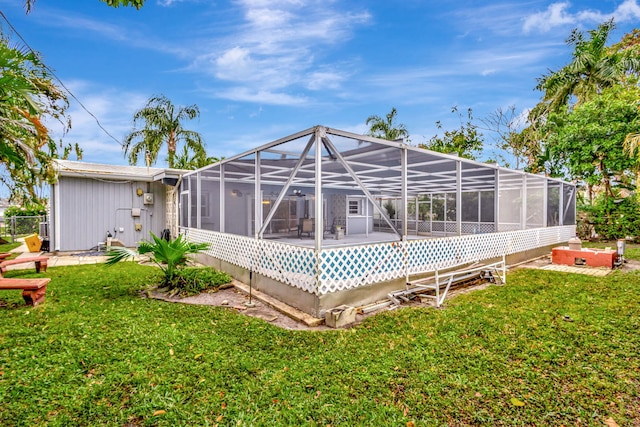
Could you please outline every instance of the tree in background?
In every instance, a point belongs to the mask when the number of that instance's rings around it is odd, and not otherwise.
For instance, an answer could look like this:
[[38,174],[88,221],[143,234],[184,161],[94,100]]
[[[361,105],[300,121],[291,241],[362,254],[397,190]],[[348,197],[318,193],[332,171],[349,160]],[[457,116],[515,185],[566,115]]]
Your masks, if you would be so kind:
[[600,185],[605,199],[614,197],[613,185],[628,185],[633,177],[627,175],[637,169],[639,161],[627,155],[623,149],[623,142],[629,133],[640,128],[640,113],[637,107],[637,101],[640,97],[640,88],[617,85],[603,90],[601,94],[576,106],[573,110],[551,113],[548,119],[548,145],[552,157],[562,159],[570,178],[585,182],[589,188]]
[[[626,56],[631,56],[640,57],[640,29],[634,29],[633,31],[625,35],[620,42],[612,46],[611,49],[620,53]],[[640,132],[632,132],[624,139],[624,148],[628,155],[637,159],[640,161]],[[636,176],[636,182],[640,182],[640,172]]]
[[566,43],[574,48],[571,62],[559,70],[543,76],[539,81],[537,89],[543,92],[543,102],[548,108],[539,110],[538,113],[559,111],[565,106],[571,107],[587,101],[600,94],[605,89],[616,85],[624,81],[629,73],[637,74],[640,70],[640,58],[622,49],[609,48],[605,45],[611,32],[615,27],[614,21],[611,20],[601,24],[594,30],[588,32],[588,36],[574,28]]
[[[517,110],[516,105],[512,105],[504,109],[500,107],[480,121],[484,124],[483,130],[487,131],[493,138],[495,146],[499,151],[496,155],[495,161],[506,167],[513,167],[516,169],[522,169],[529,170],[531,166],[536,163],[539,155],[539,148],[536,144],[532,146],[527,143],[528,139],[523,136],[522,130],[526,123],[526,119]],[[510,163],[514,161],[514,166]]]
[[606,44],[611,32],[615,27],[613,20],[601,24],[594,30],[584,33],[575,29],[567,40],[567,44],[573,48],[571,61],[559,70],[550,72],[539,79],[536,89],[542,92],[542,99],[531,111],[528,117],[529,124],[516,138],[533,153],[537,153],[536,161],[530,162],[527,169],[532,172],[544,172],[549,175],[562,173],[562,160],[552,156],[561,153],[551,146],[554,132],[558,129],[558,122],[549,125],[549,118],[551,114],[568,115],[575,108],[601,95],[605,89],[620,85],[628,85],[629,80],[638,75],[640,68],[640,57],[636,48],[630,49],[631,46],[638,46],[633,41],[633,37],[628,37],[618,44],[608,47]]
[[409,137],[409,133],[404,124],[396,124],[395,122],[397,111],[395,107],[383,118],[377,115],[369,116],[366,121],[366,125],[369,126],[369,135],[375,137],[394,141]]
[[55,177],[51,165],[51,159],[58,156],[57,146],[52,140],[44,123],[49,118],[61,122],[66,132],[71,126],[66,114],[68,103],[66,96],[52,81],[49,71],[36,52],[10,47],[6,38],[0,34],[0,164],[2,168],[0,172],[0,180],[10,191],[12,200],[19,202],[38,199],[37,189],[42,181],[50,181]]
[[[109,6],[114,7],[125,6],[129,6],[134,7],[139,10],[144,4],[146,0],[101,0]],[[24,5],[26,13],[30,13],[33,7],[37,0],[24,0]]]
[[[457,129],[444,131],[443,136],[436,135],[430,138],[428,142],[420,144],[419,147],[435,151],[450,154],[455,154],[461,157],[472,159],[476,159],[480,154],[482,150],[483,144],[482,134],[473,122],[472,108],[467,109],[467,114],[466,123],[462,115],[458,110],[457,105],[451,108],[451,112],[457,114],[461,126]],[[442,130],[443,126],[441,122],[437,120],[436,125],[438,129]]]
[[208,156],[203,152],[193,153],[187,146],[183,146],[182,150],[176,157],[175,164],[174,168],[178,169],[193,170],[202,168],[211,164],[216,163],[223,159],[212,156]]
[[194,105],[178,108],[164,95],[150,97],[145,107],[134,114],[134,129],[139,123],[144,126],[139,129],[135,129],[126,136],[124,142],[124,151],[131,165],[136,165],[140,156],[144,156],[146,165],[150,166],[155,164],[162,147],[166,145],[168,155],[167,160],[169,168],[175,168],[177,147],[181,143],[194,153],[194,157],[207,157],[204,144],[199,133],[184,128],[182,122],[186,120],[192,120],[199,117],[200,113],[198,107]]

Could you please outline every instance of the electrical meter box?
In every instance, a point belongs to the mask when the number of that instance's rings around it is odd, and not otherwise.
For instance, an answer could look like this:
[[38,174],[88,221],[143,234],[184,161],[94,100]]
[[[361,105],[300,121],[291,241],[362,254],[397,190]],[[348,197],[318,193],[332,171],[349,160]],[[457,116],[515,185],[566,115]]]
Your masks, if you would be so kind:
[[143,198],[143,203],[146,205],[153,205],[154,203],[154,197],[153,193],[144,193]]

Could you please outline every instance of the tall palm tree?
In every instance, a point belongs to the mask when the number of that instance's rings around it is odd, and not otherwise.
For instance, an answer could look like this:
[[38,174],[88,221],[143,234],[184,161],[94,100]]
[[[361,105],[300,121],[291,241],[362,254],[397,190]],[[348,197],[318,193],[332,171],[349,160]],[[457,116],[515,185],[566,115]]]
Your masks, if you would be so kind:
[[396,140],[408,137],[409,133],[404,124],[395,124],[394,121],[396,119],[397,111],[394,106],[384,119],[376,115],[369,116],[365,122],[369,126],[369,130],[368,134],[375,137],[390,140]]
[[136,165],[140,155],[144,156],[148,167],[156,163],[161,148],[166,144],[168,155],[167,161],[170,168],[176,167],[176,153],[178,144],[182,143],[198,156],[206,156],[204,144],[199,133],[183,128],[182,121],[198,118],[200,114],[198,107],[194,104],[189,106],[177,108],[164,95],[150,97],[145,107],[134,114],[134,127],[141,122],[145,126],[140,129],[135,129],[124,138],[124,151],[131,165]]
[[568,39],[567,44],[574,47],[571,62],[559,70],[548,74],[539,79],[536,89],[544,92],[543,100],[547,107],[541,114],[552,111],[558,111],[565,106],[577,105],[592,98],[606,88],[624,81],[628,72],[637,73],[640,69],[640,60],[634,55],[627,55],[618,50],[612,50],[605,45],[611,32],[615,27],[614,21],[611,20],[601,24],[594,30],[590,30],[587,37],[575,28]]

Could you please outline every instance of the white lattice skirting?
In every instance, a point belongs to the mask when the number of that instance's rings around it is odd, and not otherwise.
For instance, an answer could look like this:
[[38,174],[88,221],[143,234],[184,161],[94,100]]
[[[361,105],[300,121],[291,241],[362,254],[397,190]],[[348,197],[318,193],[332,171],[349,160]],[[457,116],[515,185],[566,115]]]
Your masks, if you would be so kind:
[[401,278],[406,276],[454,267],[459,265],[522,252],[567,241],[575,235],[575,226],[561,226],[506,232],[468,235],[440,238],[323,249],[318,253],[313,249],[270,240],[257,240],[253,238],[192,228],[181,230],[190,241],[211,243],[211,247],[205,254],[229,263],[258,273],[275,280],[317,295],[322,295]]

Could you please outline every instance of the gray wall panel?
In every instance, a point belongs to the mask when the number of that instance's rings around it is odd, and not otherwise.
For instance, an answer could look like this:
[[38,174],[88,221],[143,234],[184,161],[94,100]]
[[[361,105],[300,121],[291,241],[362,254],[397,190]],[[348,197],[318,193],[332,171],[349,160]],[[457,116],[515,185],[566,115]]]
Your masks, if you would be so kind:
[[[60,216],[55,220],[60,221],[60,251],[86,250],[94,247],[100,242],[104,242],[108,230],[127,246],[135,246],[141,240],[150,238],[150,231],[159,235],[166,226],[165,212],[166,196],[166,187],[160,183],[154,183],[123,181],[122,182],[70,177],[59,177],[60,193]],[[154,193],[154,205],[144,205],[142,196],[135,194],[139,187],[144,192]],[[132,217],[132,208],[139,208],[142,214],[139,218]],[[142,231],[135,231],[135,223],[142,224]]]

